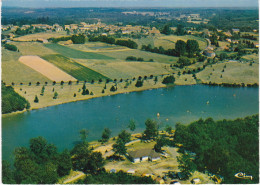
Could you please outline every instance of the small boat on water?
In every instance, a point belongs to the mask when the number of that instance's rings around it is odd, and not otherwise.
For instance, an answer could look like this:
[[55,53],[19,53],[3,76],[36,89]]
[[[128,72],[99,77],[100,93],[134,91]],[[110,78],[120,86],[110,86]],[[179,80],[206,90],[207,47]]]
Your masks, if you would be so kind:
[[160,115],[161,114],[157,113],[157,117],[160,117]]
[[207,101],[206,104],[209,104],[211,102]]
[[246,173],[240,172],[238,174],[237,172],[234,176],[237,178],[244,179],[248,179],[252,180],[253,178],[254,177],[244,174]]

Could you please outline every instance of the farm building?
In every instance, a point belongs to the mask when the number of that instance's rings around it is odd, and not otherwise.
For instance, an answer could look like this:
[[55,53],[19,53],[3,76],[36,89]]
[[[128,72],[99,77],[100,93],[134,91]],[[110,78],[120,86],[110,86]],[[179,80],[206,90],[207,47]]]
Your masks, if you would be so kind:
[[133,163],[136,163],[144,161],[155,161],[160,160],[160,154],[151,149],[139,149],[141,150],[132,151],[128,152],[130,158]]
[[205,56],[210,57],[215,57],[216,55],[213,51],[209,50],[205,50],[203,53]]

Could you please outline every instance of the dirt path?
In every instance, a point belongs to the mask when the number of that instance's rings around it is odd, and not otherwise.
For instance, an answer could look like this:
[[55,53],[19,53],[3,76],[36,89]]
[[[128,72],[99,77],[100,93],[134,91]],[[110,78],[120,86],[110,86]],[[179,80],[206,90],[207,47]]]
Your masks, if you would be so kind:
[[83,174],[85,173],[79,171],[78,173],[77,171],[77,175],[69,178],[70,179],[66,179],[65,181],[62,182],[65,184],[67,184],[75,181],[87,175]]

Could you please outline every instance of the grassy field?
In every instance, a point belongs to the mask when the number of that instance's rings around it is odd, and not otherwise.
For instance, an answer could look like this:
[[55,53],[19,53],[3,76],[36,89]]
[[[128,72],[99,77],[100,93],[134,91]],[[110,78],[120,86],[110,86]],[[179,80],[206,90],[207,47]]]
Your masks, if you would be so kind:
[[250,55],[246,55],[240,58],[247,60],[252,60],[258,63],[259,63],[259,55],[257,54],[252,54]]
[[51,49],[56,52],[60,53],[60,54],[70,58],[88,59],[113,59],[113,57],[108,56],[104,56],[104,55],[91,52],[85,52],[78,50],[74,49],[64,46],[57,44],[45,44],[44,46],[50,49]]
[[[175,48],[175,44],[174,44],[175,42],[176,44],[177,40],[182,40],[186,42],[186,41],[190,39],[195,40],[197,40],[199,44],[201,50],[205,49],[207,45],[207,43],[205,39],[198,37],[190,35],[180,36],[172,35],[168,35],[170,36],[163,36],[159,37],[156,39],[155,40],[155,44],[153,44],[157,47],[161,46],[163,47],[167,45],[171,45],[170,46],[171,49]],[[167,42],[167,43],[165,42],[166,40]]]
[[116,78],[117,79],[123,78],[124,79],[136,77],[141,76],[145,76],[156,75],[167,74],[172,73],[172,71],[169,67],[165,69],[165,64],[154,62],[141,62],[111,61],[94,61],[84,60],[80,59],[76,61],[86,66],[112,79]]
[[58,54],[54,54],[56,55],[48,55],[41,57],[44,59],[53,64],[59,68],[66,72],[75,78],[82,81],[85,80],[89,81],[93,80],[106,79],[107,77],[93,70],[74,61],[73,60]]
[[15,38],[14,37],[14,41],[36,41],[38,39],[48,39],[53,37],[54,38],[60,37],[67,36],[66,32],[65,31],[63,32],[57,32],[43,33],[39,33],[31,34]]
[[138,44],[138,49],[141,49],[142,45],[146,45],[150,44],[153,48],[154,46],[154,41],[155,37],[151,36],[149,36],[145,38],[143,37],[140,39],[131,39],[134,41]]
[[56,54],[58,53],[48,48],[44,47],[45,46],[41,43],[37,42],[13,42],[10,44],[16,45],[22,55],[37,55],[39,56],[51,54]]
[[86,52],[93,52],[108,51],[119,50],[123,49],[127,49],[126,47],[118,46],[104,43],[100,42],[87,42],[84,44],[73,44],[67,45],[67,47],[78,50]]
[[107,52],[100,52],[100,54],[105,55],[110,57],[114,57],[121,60],[125,60],[128,56],[134,56],[138,58],[140,57],[144,59],[146,61],[150,61],[148,60],[152,59],[156,62],[163,63],[176,63],[178,59],[177,57],[174,57],[160,54],[143,51],[134,49],[130,50],[123,51]]
[[[223,62],[225,63],[220,63],[212,65],[213,66],[208,66],[202,71],[196,74],[197,78],[206,83],[212,82],[219,83],[229,83],[234,84],[232,83],[241,84],[241,83],[248,84],[252,84],[256,83],[259,84],[259,64],[254,63],[251,67],[248,63],[232,62]],[[223,67],[226,65],[226,68]],[[223,70],[224,68],[224,72],[222,72]],[[222,79],[221,77],[222,74]]]
[[[33,85],[31,86],[25,85],[15,85],[14,87],[15,91],[27,99],[30,103],[32,109],[42,108],[44,107],[56,105],[60,104],[65,103],[88,99],[97,97],[113,95],[121,93],[126,93],[134,91],[141,91],[154,88],[158,88],[167,87],[161,83],[162,79],[161,77],[158,77],[158,81],[155,85],[154,79],[145,80],[142,87],[135,87],[136,80],[129,83],[127,88],[124,88],[127,82],[117,83],[117,92],[111,92],[110,89],[115,84],[111,82],[106,85],[105,93],[101,93],[104,88],[105,84],[104,80],[102,83],[95,82],[94,84],[87,83],[86,86],[89,91],[94,93],[94,95],[82,95],[82,89],[83,83],[76,84],[76,82],[73,82],[72,85],[68,85],[68,82],[63,85],[57,84],[53,86],[50,82],[45,88],[44,94],[45,95],[41,96],[42,83],[40,86]],[[58,92],[58,98],[53,100],[54,92]],[[35,94],[39,99],[39,103],[34,103]],[[73,95],[76,94],[76,97]]]
[[22,53],[10,51],[5,49],[2,49],[2,63],[1,61],[2,67],[2,80],[8,85],[10,85],[13,81],[15,84],[20,83],[28,84],[30,82],[34,83],[34,84],[39,81],[40,82],[46,82],[44,81],[50,82],[50,80],[44,76],[27,66],[18,61],[18,60]]

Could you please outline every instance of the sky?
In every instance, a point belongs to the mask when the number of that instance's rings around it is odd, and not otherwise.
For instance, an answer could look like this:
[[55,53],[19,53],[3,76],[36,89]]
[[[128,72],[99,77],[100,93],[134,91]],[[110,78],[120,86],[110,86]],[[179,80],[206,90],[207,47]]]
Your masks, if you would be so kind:
[[8,6],[9,7],[20,7],[35,8],[58,7],[258,7],[258,0],[2,0],[2,6],[4,7]]

